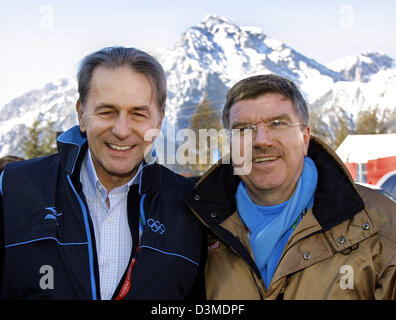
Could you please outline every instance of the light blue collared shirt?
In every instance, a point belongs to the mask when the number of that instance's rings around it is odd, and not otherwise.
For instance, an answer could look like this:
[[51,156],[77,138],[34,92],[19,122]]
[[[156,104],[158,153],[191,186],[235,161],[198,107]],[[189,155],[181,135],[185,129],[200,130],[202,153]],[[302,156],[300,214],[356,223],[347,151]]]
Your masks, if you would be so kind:
[[[132,239],[128,221],[127,206],[127,196],[131,185],[135,184],[139,184],[143,163],[141,163],[137,172],[131,180],[122,186],[113,189],[108,193],[106,189],[98,179],[89,148],[82,163],[80,175],[80,180],[82,184],[83,192],[87,201],[90,215],[93,223],[99,268],[101,298],[105,300],[111,299],[128,265],[132,248]],[[109,202],[109,207],[106,202],[107,198]]]

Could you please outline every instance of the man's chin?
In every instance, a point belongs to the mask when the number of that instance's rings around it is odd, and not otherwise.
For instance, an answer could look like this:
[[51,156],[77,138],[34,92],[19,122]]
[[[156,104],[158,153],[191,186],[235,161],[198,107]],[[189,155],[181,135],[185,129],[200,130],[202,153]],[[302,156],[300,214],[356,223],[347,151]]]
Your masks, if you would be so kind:
[[282,182],[272,177],[267,176],[260,178],[256,176],[254,179],[247,179],[249,180],[248,184],[252,187],[258,191],[262,192],[269,191],[273,191],[280,187],[280,186]]
[[137,172],[140,165],[141,161],[140,162],[133,166],[129,165],[129,166],[122,167],[108,166],[104,167],[104,169],[107,175],[120,178],[126,178],[130,177],[132,178]]
[[130,170],[110,170],[112,169],[106,170],[107,174],[108,174],[115,177],[124,178],[131,177],[131,178],[137,173],[139,166],[138,164],[137,166]]

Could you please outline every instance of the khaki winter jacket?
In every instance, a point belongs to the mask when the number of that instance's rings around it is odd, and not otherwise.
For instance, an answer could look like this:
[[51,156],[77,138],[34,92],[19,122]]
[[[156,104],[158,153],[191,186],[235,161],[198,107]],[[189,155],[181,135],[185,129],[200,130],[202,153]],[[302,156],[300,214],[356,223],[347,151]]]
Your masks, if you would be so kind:
[[237,212],[234,196],[240,179],[232,174],[232,166],[220,163],[211,168],[197,184],[192,195],[186,202],[194,213],[209,230],[205,285],[208,299],[392,299],[396,299],[396,203],[376,191],[354,184],[347,170],[335,153],[319,140],[312,137],[308,154],[315,163],[318,170],[318,182],[313,209],[307,212],[291,236],[283,252],[269,287],[265,287],[254,261],[246,229]]

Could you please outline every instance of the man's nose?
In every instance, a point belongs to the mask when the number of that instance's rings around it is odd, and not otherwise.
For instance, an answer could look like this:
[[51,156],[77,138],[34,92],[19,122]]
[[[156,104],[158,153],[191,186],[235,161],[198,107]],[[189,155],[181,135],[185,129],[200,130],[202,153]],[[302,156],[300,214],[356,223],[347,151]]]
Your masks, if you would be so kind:
[[269,131],[266,126],[262,123],[258,123],[256,126],[256,128],[253,135],[253,146],[265,146],[272,145],[273,141],[272,143],[271,135]]
[[114,124],[112,129],[113,133],[117,138],[121,140],[125,139],[129,136],[131,132],[131,128],[127,114],[120,113],[117,118]]

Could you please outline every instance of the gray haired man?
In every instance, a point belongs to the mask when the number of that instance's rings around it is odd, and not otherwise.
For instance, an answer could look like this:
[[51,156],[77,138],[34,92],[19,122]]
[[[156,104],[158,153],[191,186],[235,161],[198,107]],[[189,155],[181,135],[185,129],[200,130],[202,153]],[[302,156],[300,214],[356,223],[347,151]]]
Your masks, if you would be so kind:
[[186,200],[194,214],[210,229],[206,270],[206,290],[208,299],[396,299],[396,204],[379,192],[354,184],[346,168],[332,150],[321,141],[310,136],[307,106],[301,94],[293,82],[275,75],[260,75],[241,80],[230,89],[223,111],[223,125],[232,131],[231,158],[241,151],[244,160],[251,163],[249,173],[236,175],[234,160],[231,165],[221,161],[209,170],[197,184],[193,192]]
[[4,244],[1,248],[1,265],[2,269],[1,294],[3,299],[185,299],[199,296],[202,231],[195,217],[188,213],[181,197],[192,188],[191,182],[154,162],[146,163],[144,157],[153,142],[145,140],[145,134],[154,129],[159,129],[165,112],[166,88],[165,74],[160,64],[150,55],[134,48],[109,47],[89,55],[82,60],[78,74],[78,86],[79,98],[76,104],[79,124],[58,137],[58,154],[8,165],[1,177],[1,190],[0,207],[3,224],[0,232]]

